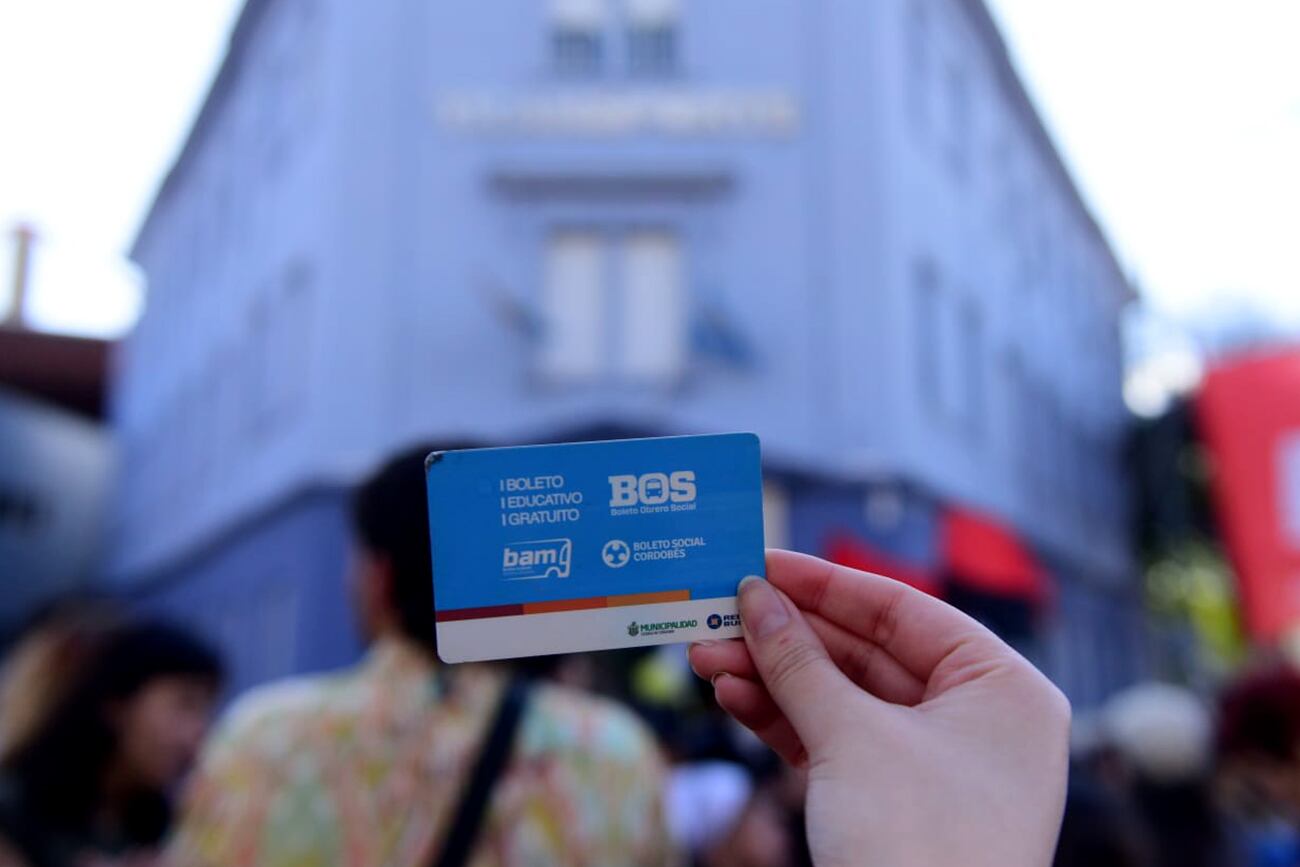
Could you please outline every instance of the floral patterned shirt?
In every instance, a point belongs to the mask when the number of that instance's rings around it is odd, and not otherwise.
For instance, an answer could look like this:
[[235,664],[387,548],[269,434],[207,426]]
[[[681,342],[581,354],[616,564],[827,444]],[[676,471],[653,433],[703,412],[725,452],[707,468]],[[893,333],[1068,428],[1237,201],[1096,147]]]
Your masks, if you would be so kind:
[[[305,864],[350,867],[425,867],[442,841],[505,684],[504,674],[488,666],[465,666],[442,670],[420,651],[397,640],[383,640],[357,668],[341,674],[293,681],[256,690],[234,707],[207,746],[183,804],[183,815],[168,850],[168,862],[179,867],[298,867]],[[654,865],[674,863],[661,813],[662,764],[649,734],[633,716],[613,704],[553,686],[532,689],[508,766],[499,779],[471,862],[472,867],[514,867],[518,865]]]

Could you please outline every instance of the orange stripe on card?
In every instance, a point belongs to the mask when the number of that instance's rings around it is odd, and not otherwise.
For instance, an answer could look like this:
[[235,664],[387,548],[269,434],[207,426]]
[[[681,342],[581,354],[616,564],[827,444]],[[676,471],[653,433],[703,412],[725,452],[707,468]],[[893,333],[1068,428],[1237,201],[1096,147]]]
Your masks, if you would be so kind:
[[606,604],[606,597],[594,597],[590,598],[527,603],[523,605],[523,614],[531,614],[550,613],[604,608]]
[[690,590],[676,590],[674,591],[667,591],[625,595],[608,597],[606,603],[608,607],[619,607],[661,603],[690,601]]

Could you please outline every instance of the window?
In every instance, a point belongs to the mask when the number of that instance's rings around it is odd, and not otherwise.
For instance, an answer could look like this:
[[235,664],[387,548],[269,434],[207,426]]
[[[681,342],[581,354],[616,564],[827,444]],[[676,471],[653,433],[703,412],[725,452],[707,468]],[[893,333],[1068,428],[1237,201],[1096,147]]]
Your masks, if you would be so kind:
[[232,352],[222,351],[221,357],[238,370],[239,393],[234,401],[216,389],[209,396],[212,401],[232,403],[228,411],[241,417],[240,429],[251,437],[265,437],[278,432],[292,421],[305,408],[310,378],[314,297],[313,272],[305,262],[294,262],[273,278],[261,285],[250,306],[243,344]]
[[627,0],[628,46],[629,72],[636,76],[661,76],[676,71],[678,59],[678,26],[679,8],[677,0]]
[[930,51],[927,13],[925,0],[913,0],[907,12],[904,44],[907,52],[906,95],[906,108],[914,128],[919,132],[923,132],[928,122],[928,103],[930,87]]
[[938,357],[938,408],[942,419],[954,428],[964,428],[968,423],[969,399],[966,389],[968,383],[965,369],[967,346],[966,323],[963,317],[964,310],[959,293],[949,284],[940,287],[936,307],[937,322],[936,329],[938,344],[935,351]]
[[210,354],[205,358],[201,368],[197,397],[190,409],[193,426],[188,435],[192,440],[194,452],[190,457],[191,467],[191,479],[196,490],[196,498],[201,498],[211,492],[208,483],[214,470],[218,465],[218,451],[221,445],[220,412],[222,408],[217,398],[226,374],[216,365],[216,358]]
[[888,483],[878,483],[870,486],[863,500],[863,517],[867,525],[871,530],[882,534],[897,533],[906,516],[907,504],[901,491],[895,485]]
[[915,267],[913,277],[913,327],[917,383],[921,401],[934,416],[939,415],[943,403],[941,378],[940,299],[938,277],[934,266],[928,262],[921,262]]
[[624,239],[621,258],[621,308],[619,315],[617,354],[619,372],[629,379],[660,380],[673,378],[680,373],[685,352],[683,323],[687,320],[678,239],[668,232],[633,232]]
[[965,177],[968,173],[970,165],[970,153],[972,148],[971,99],[969,80],[961,68],[954,64],[948,67],[946,77],[948,120],[948,160],[954,172],[960,177]]
[[216,347],[213,356],[213,367],[221,373],[214,393],[206,397],[214,403],[215,447],[214,462],[221,473],[236,465],[244,445],[240,439],[245,422],[243,416],[247,408],[242,402],[244,395],[244,384],[241,379],[241,347],[237,344],[226,343]]
[[1038,501],[1045,506],[1057,506],[1066,495],[1063,484],[1062,449],[1064,426],[1059,398],[1052,386],[1045,378],[1040,378],[1037,388],[1037,404],[1032,408],[1038,421],[1036,451]]
[[312,269],[304,262],[295,262],[285,269],[270,302],[269,329],[270,346],[276,357],[272,368],[266,372],[270,405],[279,422],[288,422],[303,409],[307,395],[311,368],[314,275]]
[[241,364],[243,368],[245,396],[243,401],[247,436],[254,437],[265,435],[274,424],[274,409],[268,378],[273,356],[271,342],[271,321],[270,298],[272,287],[268,285],[259,288],[258,294],[253,301],[248,315],[246,344]]
[[1074,517],[1080,524],[1095,533],[1104,533],[1105,503],[1093,507],[1093,477],[1102,475],[1109,470],[1099,460],[1101,449],[1094,450],[1089,437],[1077,427],[1077,421],[1070,434],[1071,466],[1071,507]]
[[614,376],[625,381],[648,383],[670,381],[682,373],[686,356],[687,302],[678,236],[668,230],[639,230],[621,236],[581,231],[561,231],[552,236],[547,247],[542,296],[544,329],[538,358],[542,375],[552,382],[579,382]]
[[294,68],[294,49],[281,19],[276,24],[263,32],[260,48],[260,65],[261,87],[254,91],[260,113],[256,129],[262,154],[263,168],[267,176],[275,177],[285,165],[292,137],[295,131],[292,127],[293,116],[291,87]]
[[325,89],[324,74],[325,69],[324,56],[326,43],[325,18],[321,0],[299,0],[295,8],[294,37],[298,54],[292,87],[295,116],[295,125],[304,130],[311,129],[324,106]]
[[1012,234],[1014,241],[1015,227],[1018,207],[1012,142],[1009,135],[1004,134],[994,147],[994,182],[996,187],[993,196],[996,202],[995,221],[1000,224],[1002,231]]
[[562,232],[553,236],[547,248],[542,302],[544,329],[540,354],[540,367],[546,377],[555,381],[590,379],[598,376],[604,366],[605,277],[604,245],[599,234],[579,232]]
[[962,305],[960,316],[961,330],[961,371],[965,380],[965,402],[964,413],[971,433],[982,433],[985,420],[984,326],[982,313],[973,298],[967,298]]
[[1031,396],[1023,362],[1018,352],[1011,348],[1003,358],[1003,371],[1005,390],[1003,405],[1005,412],[1004,422],[1006,433],[1007,456],[1015,463],[1022,485],[1027,489],[1031,478],[1030,446],[1031,436],[1029,421],[1032,414]]
[[564,76],[579,77],[594,76],[600,72],[603,61],[603,39],[608,17],[607,0],[552,0],[551,8],[552,26],[552,60],[556,72]]

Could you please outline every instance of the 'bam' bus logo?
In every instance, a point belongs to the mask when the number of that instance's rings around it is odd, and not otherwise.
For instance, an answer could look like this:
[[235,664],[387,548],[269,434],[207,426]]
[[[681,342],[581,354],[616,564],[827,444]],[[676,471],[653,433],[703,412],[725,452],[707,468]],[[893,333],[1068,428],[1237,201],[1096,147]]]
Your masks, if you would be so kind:
[[503,548],[502,573],[507,580],[539,579],[549,577],[563,578],[569,576],[572,545],[570,539],[549,539],[510,543]]

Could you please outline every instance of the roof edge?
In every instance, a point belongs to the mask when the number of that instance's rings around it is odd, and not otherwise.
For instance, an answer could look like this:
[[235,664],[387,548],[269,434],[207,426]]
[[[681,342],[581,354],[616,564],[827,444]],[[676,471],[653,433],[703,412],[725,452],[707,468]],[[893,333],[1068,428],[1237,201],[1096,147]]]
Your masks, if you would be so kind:
[[135,232],[127,254],[129,259],[139,264],[138,257],[145,238],[151,227],[159,205],[178,182],[178,177],[194,159],[199,146],[232,88],[252,32],[274,0],[246,0],[229,34],[224,55],[190,124],[183,141],[151,198],[150,203]]
[[1122,302],[1129,303],[1138,299],[1138,293],[1124,266],[1120,261],[1114,245],[1096,217],[1062,156],[1062,152],[1053,138],[1027,89],[1011,55],[1007,43],[985,0],[960,0],[976,29],[990,46],[997,75],[1008,92],[1015,107],[1028,122],[1031,135],[1045,152],[1050,168],[1067,187],[1075,206],[1083,217],[1086,224],[1103,246],[1122,287]]

